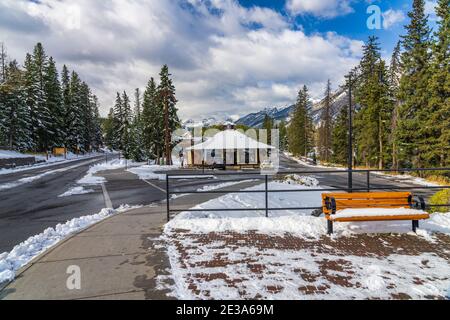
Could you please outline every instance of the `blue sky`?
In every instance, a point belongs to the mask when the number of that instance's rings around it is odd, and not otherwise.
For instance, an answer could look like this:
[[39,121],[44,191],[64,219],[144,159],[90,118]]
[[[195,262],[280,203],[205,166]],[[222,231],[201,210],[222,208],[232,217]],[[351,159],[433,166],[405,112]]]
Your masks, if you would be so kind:
[[[360,1],[350,1],[352,12],[329,18],[320,17],[310,14],[301,14],[293,18],[296,24],[308,34],[318,33],[335,32],[343,36],[364,41],[371,35],[376,35],[380,40],[381,47],[385,54],[390,54],[399,39],[400,35],[404,34],[404,26],[408,21],[407,16],[407,12],[411,9],[412,1],[397,0],[389,1],[364,0]],[[393,25],[388,28],[382,28],[378,30],[369,30],[365,24],[369,15],[366,11],[371,4],[378,5],[383,13],[389,10],[403,13],[403,19],[399,18]],[[290,17],[290,13],[286,8],[286,2],[277,0],[240,0],[239,2],[244,6],[248,8],[259,6],[270,8],[279,12],[285,16]]]
[[[131,94],[137,86],[143,90],[150,77],[157,77],[162,64],[168,64],[176,85],[179,113],[183,119],[215,116],[219,118],[236,117],[268,107],[282,107],[294,103],[298,90],[304,85],[308,86],[313,100],[322,98],[327,78],[336,89],[343,81],[345,74],[360,61],[362,43],[372,34],[380,38],[383,58],[389,59],[393,48],[408,21],[407,14],[411,4],[410,0],[206,0],[113,0],[103,1],[81,0],[0,0],[0,42],[4,42],[11,57],[23,62],[26,53],[31,52],[36,42],[42,42],[49,56],[53,56],[60,69],[64,63],[71,69],[75,69],[90,86],[101,102],[101,113],[105,116],[114,102],[115,92],[126,90]],[[370,30],[367,26],[367,8],[372,5],[378,6],[382,23],[379,30]],[[436,0],[426,0],[426,11],[431,14]]]

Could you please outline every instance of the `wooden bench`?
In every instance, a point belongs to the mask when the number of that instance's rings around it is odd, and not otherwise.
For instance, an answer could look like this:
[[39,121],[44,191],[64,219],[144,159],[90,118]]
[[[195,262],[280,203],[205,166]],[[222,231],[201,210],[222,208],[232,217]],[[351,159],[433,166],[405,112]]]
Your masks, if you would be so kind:
[[[419,220],[427,219],[431,216],[425,212],[425,200],[421,197],[415,197],[409,192],[368,192],[366,193],[326,193],[322,194],[322,210],[326,217],[328,225],[328,234],[333,234],[333,222],[375,221],[408,220],[412,220],[412,228],[415,233],[419,225]],[[405,208],[404,213],[392,209]],[[364,209],[359,212],[358,209]]]

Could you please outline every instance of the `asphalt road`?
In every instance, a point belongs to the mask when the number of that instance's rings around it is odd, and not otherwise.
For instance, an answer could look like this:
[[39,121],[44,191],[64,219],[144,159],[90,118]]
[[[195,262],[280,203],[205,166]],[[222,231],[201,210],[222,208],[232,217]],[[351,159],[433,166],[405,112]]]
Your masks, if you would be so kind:
[[[14,246],[26,240],[31,236],[41,233],[48,227],[54,227],[59,223],[63,223],[74,218],[97,213],[102,209],[111,205],[114,209],[124,204],[131,205],[146,205],[166,199],[165,181],[142,181],[137,176],[122,169],[100,172],[95,175],[107,178],[104,191],[101,185],[86,186],[85,188],[95,191],[87,194],[64,197],[58,197],[73,187],[78,186],[76,182],[86,175],[87,171],[93,164],[105,161],[103,156],[87,159],[83,159],[20,171],[10,174],[0,174],[0,252],[10,251]],[[207,183],[216,183],[211,179],[197,179],[185,182],[181,181],[181,185],[196,189]],[[19,184],[20,179],[32,179],[32,181]],[[177,181],[173,181],[175,190]],[[105,192],[110,202],[106,201]],[[4,187],[9,184],[14,186]],[[112,160],[111,155],[108,160]]]
[[[97,157],[23,171],[11,174],[0,175],[0,252],[9,251],[17,244],[32,236],[40,233],[49,227],[53,227],[76,217],[98,213],[101,209],[111,205],[116,208],[123,204],[134,205],[146,205],[166,199],[165,186],[165,181],[153,180],[140,180],[137,176],[122,169],[101,172],[97,174],[107,179],[103,190],[101,185],[89,186],[94,192],[86,194],[67,197],[57,197],[76,185],[76,181],[83,177],[92,164],[104,161],[104,157]],[[252,179],[256,177],[243,172],[241,176],[216,176],[216,179],[209,178],[181,179],[171,180],[171,190],[178,191],[196,190],[207,184],[216,184],[224,181]],[[328,174],[310,174],[319,180],[322,186],[329,186],[335,188],[345,188],[347,184],[347,176],[344,172]],[[371,176],[371,185],[379,187],[394,186],[419,186],[382,177]],[[313,171],[318,169],[303,166],[282,155],[280,164],[282,170],[292,170]],[[354,174],[354,187],[366,188],[366,176],[359,174]],[[20,179],[36,177],[40,178],[8,189],[1,189],[5,184],[16,183]],[[422,190],[417,192],[428,196],[435,192]],[[106,201],[105,192],[110,201]],[[198,172],[190,172],[194,175]]]

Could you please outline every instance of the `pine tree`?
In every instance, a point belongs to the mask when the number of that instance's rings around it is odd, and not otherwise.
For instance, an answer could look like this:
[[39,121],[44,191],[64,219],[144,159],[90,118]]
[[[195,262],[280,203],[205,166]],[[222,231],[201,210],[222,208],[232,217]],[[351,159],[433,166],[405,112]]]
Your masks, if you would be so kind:
[[392,150],[392,168],[399,169],[398,149],[399,151],[398,138],[397,134],[398,132],[398,124],[400,108],[400,102],[397,98],[399,93],[400,80],[402,75],[402,69],[400,57],[401,57],[401,44],[402,43],[398,42],[393,52],[391,59],[391,63],[389,69],[389,83],[391,98],[391,100],[394,105],[391,122],[390,134],[390,138],[389,138]]
[[376,166],[380,169],[384,168],[386,163],[391,161],[388,143],[389,139],[392,119],[393,103],[390,91],[388,71],[381,57],[378,38],[370,36],[363,48],[363,56],[359,68],[360,75],[356,90],[356,101],[359,106],[355,115],[355,136],[358,153],[359,162],[367,167],[372,167]]
[[406,26],[407,34],[402,37],[402,43],[404,50],[401,57],[403,71],[403,75],[401,79],[399,91],[399,98],[401,102],[400,113],[400,118],[398,122],[399,157],[401,162],[406,166],[422,167],[428,165],[424,155],[430,134],[430,128],[426,127],[429,117],[428,102],[430,97],[428,88],[430,80],[430,41],[429,39],[430,31],[425,13],[425,0],[414,0],[412,11],[408,13],[410,20],[409,24]]
[[62,70],[61,79],[61,91],[62,97],[61,106],[62,122],[62,126],[60,129],[60,136],[62,145],[67,148],[70,145],[68,140],[70,133],[69,129],[71,126],[71,120],[73,116],[72,114],[70,88],[71,81],[69,71],[66,65],[64,65]]
[[278,130],[279,128],[279,137],[280,149],[281,151],[285,151],[288,150],[288,144],[287,129],[286,122],[283,120],[282,120],[279,125]]
[[140,90],[141,89],[137,88],[135,90],[135,97],[134,110],[134,116],[138,122],[140,121],[141,117],[142,110],[141,109],[142,104],[141,99],[141,95]]
[[6,77],[7,63],[7,54],[6,47],[2,41],[0,44],[0,84],[6,81]]
[[130,158],[132,146],[131,136],[130,131],[132,116],[131,108],[130,104],[130,100],[126,92],[124,90],[122,97],[122,108],[121,125],[122,123],[121,129],[121,133],[122,149],[126,158]]
[[348,106],[344,106],[341,110],[335,121],[333,126],[332,139],[332,155],[331,159],[333,163],[342,164],[346,164],[348,160]]
[[331,158],[332,140],[332,124],[333,120],[332,107],[333,102],[332,98],[331,83],[328,79],[325,94],[324,103],[321,114],[321,118],[319,130],[319,155],[321,160],[325,162],[330,162]]
[[62,101],[61,88],[55,63],[51,56],[44,70],[44,82],[45,104],[45,109],[48,110],[49,116],[49,124],[45,132],[47,144],[51,147],[59,147],[63,142],[64,119],[65,115]]
[[39,150],[47,152],[50,146],[50,140],[54,132],[51,131],[51,124],[52,120],[50,111],[46,103],[45,80],[45,73],[48,67],[48,59],[44,49],[41,43],[38,43],[34,49],[32,59],[32,71],[34,74],[34,83],[32,84],[35,88],[35,104],[36,116],[34,120],[35,122],[34,126],[36,130],[36,140],[35,142]]
[[450,2],[447,0],[439,0],[436,7],[438,29],[435,35],[435,40],[432,46],[431,78],[429,86],[430,94],[430,99],[428,105],[428,117],[425,126],[427,129],[425,133],[426,137],[422,148],[427,165],[445,167],[450,164]]
[[0,144],[7,146],[11,149],[15,149],[21,151],[29,150],[32,146],[31,144],[30,121],[28,109],[26,103],[26,92],[25,87],[24,74],[19,67],[17,61],[12,60],[5,69],[5,76],[4,80],[0,85]]
[[115,109],[111,108],[108,114],[108,115],[107,119],[103,122],[102,128],[104,133],[104,141],[105,145],[111,149],[117,149],[115,138],[116,138],[115,133],[115,125],[114,110]]
[[96,151],[98,151],[103,144],[103,136],[100,118],[99,109],[99,105],[98,98],[94,95],[92,95],[91,100],[91,108],[92,116],[91,114],[92,122],[91,131],[90,135],[91,139],[91,147]]
[[307,87],[303,85],[303,88],[299,91],[292,119],[287,131],[289,149],[296,157],[301,155],[307,157],[313,146],[313,136],[312,123],[310,115],[310,111],[311,105]]
[[93,123],[92,115],[93,113],[91,107],[92,107],[91,100],[91,94],[89,86],[84,82],[82,81],[80,91],[80,103],[81,101],[79,112],[80,110],[81,120],[80,134],[81,138],[81,150],[84,152],[91,152],[92,141]]
[[113,108],[114,114],[114,118],[113,116],[114,122],[113,126],[114,130],[114,135],[113,140],[114,148],[117,149],[122,150],[124,146],[123,145],[123,139],[122,141],[123,133],[123,104],[121,95],[117,92],[115,104]]
[[82,84],[80,79],[77,73],[73,71],[70,78],[70,93],[69,91],[70,101],[69,109],[67,112],[68,127],[67,128],[68,135],[67,139],[67,143],[71,151],[78,153],[82,151],[83,145],[83,129],[82,112],[83,108],[82,89]]
[[160,83],[157,89],[158,95],[158,100],[162,110],[164,110],[164,122],[163,137],[169,139],[168,151],[166,145],[166,140],[164,143],[165,165],[170,165],[172,161],[171,158],[171,150],[173,146],[171,139],[172,132],[178,128],[180,124],[179,118],[177,114],[177,110],[176,106],[177,100],[175,94],[175,88],[172,81],[168,66],[164,65],[161,70],[160,74]]
[[144,151],[147,157],[151,159],[157,158],[155,159],[159,160],[163,145],[161,134],[164,122],[163,111],[161,104],[158,103],[157,91],[155,82],[153,78],[151,78],[148,83],[145,91],[143,99],[142,122],[142,130]]
[[27,53],[24,64],[25,70],[24,78],[26,94],[25,101],[26,102],[30,117],[29,127],[29,131],[31,135],[31,139],[30,143],[33,150],[36,150],[37,132],[38,128],[37,124],[38,124],[37,93],[38,90],[37,85],[37,79],[32,57],[31,54]]
[[265,129],[266,131],[267,144],[271,145],[272,141],[272,137],[271,136],[272,130],[274,127],[274,122],[272,118],[268,115],[266,114],[264,119],[263,122],[262,129]]

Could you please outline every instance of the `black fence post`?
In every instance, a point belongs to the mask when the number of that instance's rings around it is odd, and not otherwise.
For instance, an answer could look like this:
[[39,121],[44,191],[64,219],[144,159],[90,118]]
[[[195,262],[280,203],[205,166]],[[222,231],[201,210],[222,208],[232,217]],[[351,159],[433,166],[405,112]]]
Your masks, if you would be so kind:
[[170,199],[169,182],[169,176],[170,175],[166,174],[166,201],[167,219],[168,223],[170,220]]
[[367,192],[370,192],[370,172],[368,169],[366,178],[367,184]]
[[266,217],[267,219],[269,215],[268,204],[268,175],[265,175],[265,205],[266,213]]

